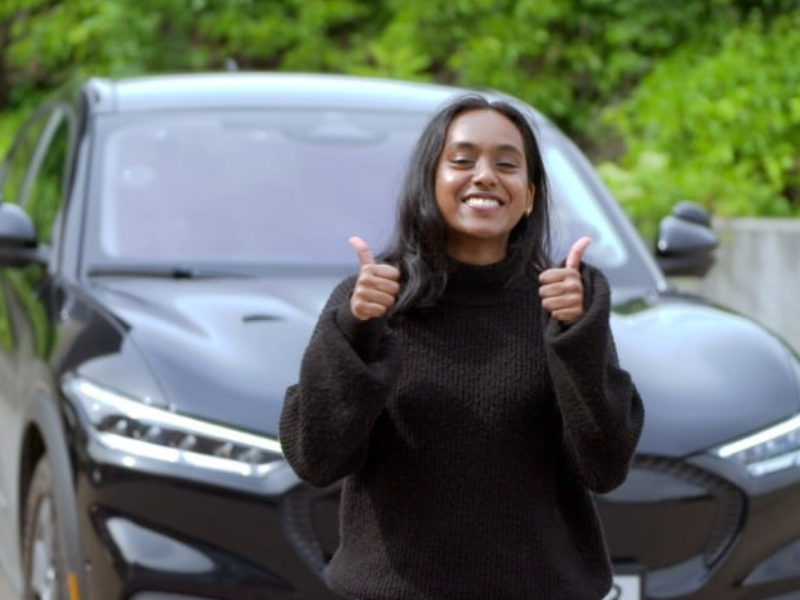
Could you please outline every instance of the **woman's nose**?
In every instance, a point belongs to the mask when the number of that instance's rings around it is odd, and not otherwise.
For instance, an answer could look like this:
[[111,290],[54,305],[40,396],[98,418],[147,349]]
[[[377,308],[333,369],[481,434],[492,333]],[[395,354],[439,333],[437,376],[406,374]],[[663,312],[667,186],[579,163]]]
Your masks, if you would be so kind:
[[493,185],[497,180],[496,174],[493,166],[490,161],[478,161],[475,166],[475,169],[473,175],[473,181],[478,184],[485,185]]

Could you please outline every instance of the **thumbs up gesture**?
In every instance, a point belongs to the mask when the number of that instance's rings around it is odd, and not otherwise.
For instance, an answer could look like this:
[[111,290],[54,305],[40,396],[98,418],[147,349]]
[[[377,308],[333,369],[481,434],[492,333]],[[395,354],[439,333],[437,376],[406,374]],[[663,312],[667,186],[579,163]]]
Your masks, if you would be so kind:
[[399,292],[400,271],[392,265],[384,264],[376,264],[370,247],[359,237],[351,237],[348,242],[355,249],[360,265],[360,270],[350,302],[351,311],[354,317],[360,320],[366,320],[383,316],[394,303]]
[[551,268],[541,273],[539,277],[540,287],[539,293],[542,300],[542,307],[549,312],[553,319],[566,323],[575,321],[583,315],[583,306],[584,290],[579,268],[585,252],[592,240],[588,237],[582,237],[573,244],[568,255],[565,266],[561,268]]

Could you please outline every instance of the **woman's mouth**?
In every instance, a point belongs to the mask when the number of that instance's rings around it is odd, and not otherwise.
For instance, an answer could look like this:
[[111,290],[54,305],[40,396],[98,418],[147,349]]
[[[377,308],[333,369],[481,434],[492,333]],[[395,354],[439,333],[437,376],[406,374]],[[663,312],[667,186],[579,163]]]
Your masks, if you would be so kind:
[[499,207],[503,204],[498,198],[490,196],[469,196],[462,202],[471,208],[482,209]]

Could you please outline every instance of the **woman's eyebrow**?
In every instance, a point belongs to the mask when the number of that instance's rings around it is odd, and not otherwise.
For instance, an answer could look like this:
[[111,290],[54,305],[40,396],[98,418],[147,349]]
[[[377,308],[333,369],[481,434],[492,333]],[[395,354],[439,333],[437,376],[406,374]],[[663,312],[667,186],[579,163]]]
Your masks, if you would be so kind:
[[524,156],[524,152],[515,145],[511,144],[501,144],[497,146],[497,150],[501,152],[511,152],[520,156]]
[[[468,141],[454,141],[448,147],[452,149],[465,149],[472,150],[477,149],[478,145]],[[505,144],[500,144],[495,147],[496,150],[502,152],[512,152],[521,156],[525,155],[515,144]]]

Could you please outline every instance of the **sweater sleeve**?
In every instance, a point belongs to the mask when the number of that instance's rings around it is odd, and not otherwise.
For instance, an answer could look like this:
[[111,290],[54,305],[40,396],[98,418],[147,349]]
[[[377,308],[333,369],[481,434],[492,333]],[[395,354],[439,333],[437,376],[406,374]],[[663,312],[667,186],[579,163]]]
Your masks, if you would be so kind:
[[610,307],[610,290],[607,280],[599,270],[584,265],[582,269],[585,309],[583,316],[576,322],[566,325],[551,319],[545,328],[545,348],[563,424],[563,439],[568,464],[586,488],[598,493],[608,492],[619,486],[625,479],[643,427],[644,410],[641,398],[628,373],[620,367],[609,323]]
[[351,315],[349,302],[356,278],[352,277],[345,280],[334,290],[320,316],[302,360],[298,382],[287,389],[281,414],[279,436],[286,459],[301,478],[313,485],[322,487],[358,470],[364,462],[371,431],[393,388],[399,371],[399,348],[385,318],[360,321]]

